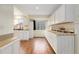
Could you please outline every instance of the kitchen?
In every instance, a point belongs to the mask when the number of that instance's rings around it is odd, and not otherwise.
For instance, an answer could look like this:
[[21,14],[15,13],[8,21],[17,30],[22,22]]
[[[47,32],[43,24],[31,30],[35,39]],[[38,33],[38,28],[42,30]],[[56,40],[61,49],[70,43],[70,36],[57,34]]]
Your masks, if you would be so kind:
[[[34,38],[46,38],[47,41],[51,47],[54,51],[54,54],[75,54],[79,53],[79,50],[78,43],[79,45],[78,41],[79,43],[78,36],[79,32],[78,28],[79,22],[78,18],[79,16],[78,9],[79,11],[79,5],[69,4],[71,5],[67,4],[43,4],[45,5],[41,4],[33,4],[35,5],[30,4],[26,4],[20,5],[22,4],[14,5],[7,5],[3,4],[5,5],[0,5],[0,10],[1,8],[0,13],[1,13],[0,16],[0,22],[1,20],[0,29],[0,39],[3,39],[1,40],[0,41],[0,53],[7,54],[19,54],[26,53],[22,50],[24,49],[20,47],[20,41],[25,41],[23,40],[27,41],[32,40]],[[42,45],[45,49],[45,45],[44,47],[41,41],[40,43],[42,44],[39,44],[37,43],[39,47],[38,48],[39,48],[37,53],[39,54],[39,52],[42,48],[41,49]],[[27,50],[26,54],[28,52]],[[34,53],[36,53],[35,50]],[[45,44],[47,45],[46,42]],[[7,14],[7,18],[6,16]],[[38,47],[34,47],[36,48]],[[9,8],[6,8],[7,7]],[[7,38],[9,39],[6,39]]]

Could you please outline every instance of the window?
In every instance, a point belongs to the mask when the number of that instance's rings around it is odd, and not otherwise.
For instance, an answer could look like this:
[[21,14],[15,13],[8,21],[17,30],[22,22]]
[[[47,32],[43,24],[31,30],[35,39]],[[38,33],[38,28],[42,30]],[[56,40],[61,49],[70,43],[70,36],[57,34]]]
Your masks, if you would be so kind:
[[34,30],[45,30],[45,25],[46,21],[37,21],[39,20],[35,21],[35,27],[36,29]]

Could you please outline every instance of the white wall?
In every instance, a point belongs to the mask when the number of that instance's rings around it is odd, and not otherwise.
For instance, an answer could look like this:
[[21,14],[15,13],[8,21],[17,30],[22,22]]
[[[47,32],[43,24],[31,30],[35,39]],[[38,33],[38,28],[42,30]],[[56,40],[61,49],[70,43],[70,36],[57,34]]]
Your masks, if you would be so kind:
[[7,34],[8,33],[12,33],[13,31],[13,6],[11,5],[0,5],[0,35]]

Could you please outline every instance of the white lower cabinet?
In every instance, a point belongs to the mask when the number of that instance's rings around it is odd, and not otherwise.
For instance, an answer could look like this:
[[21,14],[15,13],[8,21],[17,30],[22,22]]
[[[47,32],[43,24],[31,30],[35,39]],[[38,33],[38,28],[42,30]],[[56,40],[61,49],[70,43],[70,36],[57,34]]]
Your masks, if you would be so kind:
[[12,46],[10,45],[1,49],[0,50],[0,54],[11,54],[12,52]]
[[13,43],[12,46],[12,53],[15,54],[19,54],[20,52],[20,43],[21,42],[17,41]]
[[23,31],[25,30],[21,31],[22,30],[18,31],[15,31],[14,38],[15,36],[15,39],[25,40],[29,40],[29,31]]
[[57,39],[57,49],[58,47],[57,52],[57,53],[68,54],[74,54],[74,36],[58,36]]
[[4,47],[0,48],[0,54],[23,54],[25,52],[23,51],[22,50],[20,46],[20,41],[18,40],[14,42],[13,42],[10,44]]
[[50,33],[51,32],[45,32],[45,36],[53,49],[54,49],[55,53],[57,50],[57,43],[56,40],[57,42],[56,37],[55,35]]
[[57,35],[54,33],[49,32],[45,32],[45,35],[49,43],[53,49],[54,49],[55,53],[60,54],[74,54],[74,36],[73,35],[65,36],[61,35]]

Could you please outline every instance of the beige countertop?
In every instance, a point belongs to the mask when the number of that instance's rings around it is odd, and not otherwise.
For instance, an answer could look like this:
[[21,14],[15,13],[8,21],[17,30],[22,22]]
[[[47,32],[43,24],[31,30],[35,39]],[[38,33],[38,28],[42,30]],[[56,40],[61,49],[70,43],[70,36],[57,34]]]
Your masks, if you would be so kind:
[[11,39],[13,38],[13,33],[8,33],[10,34],[0,35],[0,48],[8,44],[14,40],[15,39]]
[[7,39],[0,40],[0,47],[2,47],[8,44],[13,41],[11,38],[5,38]]
[[76,34],[72,33],[65,33],[54,31],[48,30],[48,32],[55,33],[56,35],[63,36],[74,36]]

